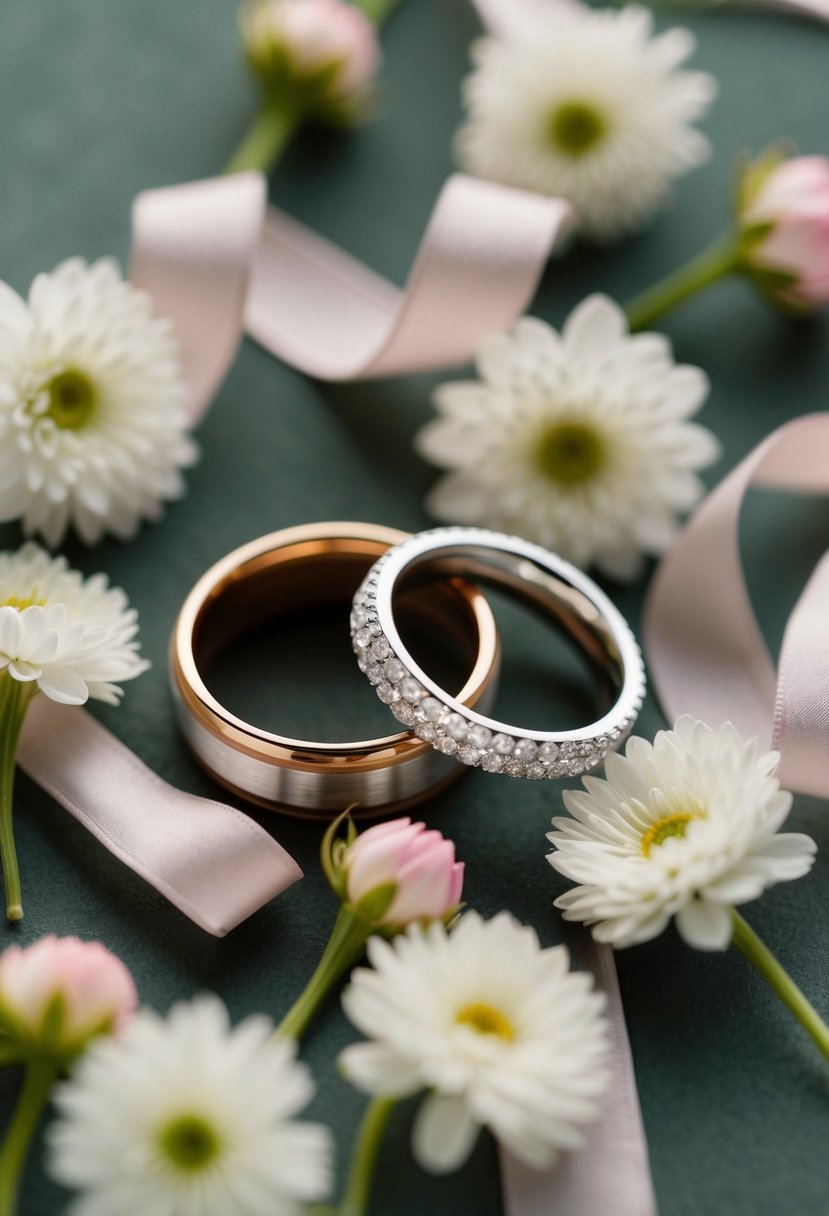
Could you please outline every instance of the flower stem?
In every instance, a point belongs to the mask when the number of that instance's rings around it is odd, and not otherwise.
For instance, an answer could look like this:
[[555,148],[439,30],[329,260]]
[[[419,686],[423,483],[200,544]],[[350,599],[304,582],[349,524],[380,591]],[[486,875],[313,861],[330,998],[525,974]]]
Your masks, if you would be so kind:
[[388,1118],[395,1104],[395,1099],[375,1097],[368,1106],[361,1122],[350,1165],[344,1198],[338,1210],[338,1216],[364,1216],[367,1208],[379,1147]]
[[329,941],[314,973],[303,992],[282,1020],[276,1030],[276,1036],[300,1039],[331,989],[347,970],[354,965],[363,954],[366,941],[371,931],[371,926],[356,915],[349,905],[342,903]]
[[399,5],[400,0],[356,0],[356,4],[371,21],[378,27],[382,25]]
[[9,921],[20,920],[23,915],[21,889],[13,829],[13,794],[17,745],[26,710],[37,689],[36,683],[24,683],[15,679],[7,672],[1,672],[0,677],[0,851],[7,903],[7,917]]
[[678,270],[652,287],[637,295],[626,307],[631,332],[638,331],[649,327],[659,318],[682,302],[718,280],[740,269],[742,261],[742,250],[735,236],[729,235],[716,242]]
[[41,1059],[32,1061],[27,1068],[23,1085],[13,1117],[0,1153],[0,1216],[14,1216],[20,1179],[32,1138],[39,1122],[56,1075],[54,1064]]
[[733,936],[732,943],[753,965],[784,1004],[809,1034],[824,1057],[829,1061],[829,1028],[811,1004],[804,996],[773,955],[737,911],[732,909]]
[[254,120],[225,169],[226,174],[252,170],[258,170],[266,174],[271,171],[298,125],[298,115],[296,111],[287,107],[264,104],[260,108]]

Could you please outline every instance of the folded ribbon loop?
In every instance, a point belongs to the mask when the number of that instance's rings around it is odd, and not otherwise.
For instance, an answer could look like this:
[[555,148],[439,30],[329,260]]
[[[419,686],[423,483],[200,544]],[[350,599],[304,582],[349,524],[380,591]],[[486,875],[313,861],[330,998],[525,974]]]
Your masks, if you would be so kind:
[[646,602],[644,633],[645,648],[654,683],[666,714],[673,719],[686,711],[716,726],[729,718],[745,736],[757,736],[762,747],[777,746],[781,752],[780,779],[787,788],[829,797],[829,573],[829,554],[822,560],[789,619],[777,674],[752,609],[740,561],[738,525],[743,498],[750,485],[824,494],[829,492],[829,413],[796,418],[771,434],[732,471],[704,501],[660,564]]
[[221,937],[301,877],[302,871],[274,839],[247,816],[237,809],[179,791],[157,776],[85,710],[57,705],[42,695],[35,698],[26,716],[18,751],[18,764],[44,789],[80,821],[101,843],[207,932]]
[[266,204],[266,182],[261,174],[253,172],[146,191],[137,196],[133,205],[133,241],[131,281],[151,294],[156,314],[172,321],[190,394],[190,411],[194,423],[201,419],[231,365],[242,334],[244,310],[254,258],[260,242]]
[[397,375],[466,363],[471,359],[482,336],[506,330],[529,303],[550,253],[569,226],[572,211],[565,202],[455,174],[444,186],[427,227],[405,293],[398,290],[338,248],[271,207],[254,274],[246,318],[247,332],[269,351],[309,375],[333,381]]
[[265,208],[265,179],[257,173],[245,174],[145,192],[134,203],[133,281],[151,294],[158,314],[172,319],[190,387],[194,423],[202,416],[232,359],[245,324],[250,335],[270,352],[309,375],[333,381],[402,374],[469,362],[482,336],[507,329],[530,301],[550,253],[569,228],[571,209],[565,202],[458,175],[451,177],[439,196],[404,292],[328,241],[275,208]]

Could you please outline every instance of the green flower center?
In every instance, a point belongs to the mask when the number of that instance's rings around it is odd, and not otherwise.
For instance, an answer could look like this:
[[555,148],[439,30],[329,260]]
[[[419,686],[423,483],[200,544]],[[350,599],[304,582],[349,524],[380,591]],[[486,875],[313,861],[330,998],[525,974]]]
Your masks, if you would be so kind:
[[562,422],[549,427],[542,435],[538,445],[537,454],[538,464],[546,477],[562,486],[576,486],[589,481],[599,473],[606,461],[606,447],[602,436],[591,426],[577,422]]
[[607,125],[603,115],[592,106],[578,101],[570,101],[557,106],[550,114],[548,120],[548,135],[556,149],[574,158],[580,157],[596,147],[606,135]]
[[693,820],[705,818],[704,811],[683,811],[666,815],[653,823],[642,838],[641,849],[643,856],[649,857],[652,849],[671,837],[684,837],[689,823]]
[[97,406],[97,392],[94,384],[86,374],[76,369],[71,368],[55,375],[46,386],[49,399],[47,414],[58,427],[65,429],[78,429],[86,425],[94,414]]
[[166,1159],[179,1170],[192,1173],[202,1170],[218,1157],[223,1147],[221,1139],[213,1125],[200,1115],[192,1114],[182,1114],[163,1127],[158,1136],[158,1144]]
[[476,1032],[482,1035],[493,1035],[510,1042],[514,1037],[514,1028],[506,1017],[490,1005],[480,1002],[475,1002],[463,1008],[456,1016],[456,1023],[468,1026]]

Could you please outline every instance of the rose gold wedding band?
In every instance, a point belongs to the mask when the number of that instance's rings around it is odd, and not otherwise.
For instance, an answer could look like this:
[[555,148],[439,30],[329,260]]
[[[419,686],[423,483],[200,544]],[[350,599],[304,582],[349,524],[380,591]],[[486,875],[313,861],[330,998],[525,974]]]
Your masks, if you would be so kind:
[[[289,528],[252,541],[224,557],[198,580],[183,604],[171,640],[170,676],[180,727],[193,753],[214,779],[236,795],[270,809],[303,816],[328,818],[355,803],[356,810],[378,814],[415,804],[458,776],[464,768],[406,730],[385,737],[351,742],[314,742],[268,732],[239,718],[219,703],[206,684],[202,673],[206,663],[247,630],[272,619],[276,629],[281,614],[327,604],[343,604],[343,646],[349,646],[348,618],[351,599],[376,558],[408,534],[384,527],[354,522],[332,522]],[[494,698],[500,661],[499,637],[490,607],[481,593],[464,579],[452,578],[411,593],[410,606],[423,620],[430,620],[469,652],[469,675],[456,697],[461,703],[485,709]]]

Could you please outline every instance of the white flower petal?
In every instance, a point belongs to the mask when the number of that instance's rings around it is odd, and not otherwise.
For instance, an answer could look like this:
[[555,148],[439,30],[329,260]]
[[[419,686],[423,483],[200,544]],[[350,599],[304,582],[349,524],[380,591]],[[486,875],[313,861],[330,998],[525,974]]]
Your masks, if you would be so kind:
[[46,664],[38,680],[39,689],[49,698],[59,703],[74,705],[82,705],[87,701],[89,695],[87,685],[80,675],[70,667],[65,667],[58,664]]
[[474,1145],[481,1127],[471,1114],[462,1098],[444,1097],[437,1094],[429,1094],[423,1100],[418,1110],[412,1132],[412,1151],[415,1159],[422,1168],[433,1174],[444,1174],[459,1168],[467,1159]]
[[562,335],[565,348],[569,358],[595,365],[616,345],[627,335],[628,329],[624,312],[607,296],[597,294],[588,297],[577,306],[566,322]]
[[700,898],[690,900],[676,914],[677,927],[681,935],[688,944],[698,949],[708,951],[718,951],[728,949],[732,935],[732,927],[730,909],[726,906]]

